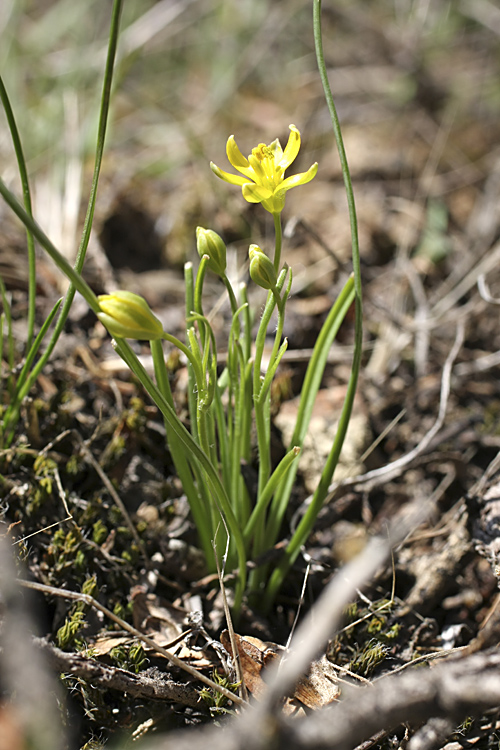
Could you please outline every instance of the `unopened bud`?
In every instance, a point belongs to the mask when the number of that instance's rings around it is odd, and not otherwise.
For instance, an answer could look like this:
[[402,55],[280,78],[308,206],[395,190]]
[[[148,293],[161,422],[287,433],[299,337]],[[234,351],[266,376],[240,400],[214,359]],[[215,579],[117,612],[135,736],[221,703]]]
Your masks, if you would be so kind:
[[208,265],[209,269],[218,275],[223,276],[226,270],[226,247],[224,242],[220,236],[212,230],[208,230],[198,226],[196,230],[197,246],[198,253],[201,259],[205,254],[209,257]]
[[267,290],[272,290],[276,288],[277,278],[275,269],[273,263],[257,245],[252,244],[249,249],[250,265],[249,272],[252,279],[255,283]]
[[132,292],[119,290],[105,295],[99,295],[98,300],[101,311],[96,315],[113,337],[141,340],[154,340],[162,338],[163,327],[158,318],[154,315],[146,301],[140,296]]

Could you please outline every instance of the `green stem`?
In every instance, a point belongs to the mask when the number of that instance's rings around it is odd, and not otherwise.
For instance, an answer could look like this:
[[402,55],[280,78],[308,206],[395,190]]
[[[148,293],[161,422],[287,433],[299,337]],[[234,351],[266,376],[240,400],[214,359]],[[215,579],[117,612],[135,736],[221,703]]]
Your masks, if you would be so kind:
[[[15,118],[5,86],[0,76],[0,98],[4,108],[12,139],[17,160],[23,195],[24,205],[27,213],[32,217],[32,203],[26,164],[21,141]],[[26,350],[30,349],[34,334],[36,294],[36,264],[34,240],[32,233],[26,228],[27,238],[28,262],[28,305]]]
[[[315,45],[318,67],[331,120],[340,160],[349,212],[354,280],[356,303],[355,344],[360,348],[362,343],[362,286],[357,216],[353,188],[339,120],[329,82],[323,51],[321,24],[321,0],[314,0],[313,9],[313,22]],[[362,356],[359,350],[358,357]]]
[[265,345],[265,341],[269,324],[283,286],[287,271],[283,269],[278,278],[276,289],[268,292],[267,298],[264,310],[259,326],[255,342],[255,350],[253,374],[253,393],[254,399],[258,398],[261,390],[263,379],[261,376],[261,369],[262,361]]
[[336,437],[320,481],[312,502],[288,545],[285,555],[273,573],[268,585],[264,604],[266,608],[270,607],[290,567],[293,563],[312,528],[318,513],[327,495],[328,487],[336,467],[347,430],[355,396],[362,355],[362,286],[357,219],[353,189],[339,121],[328,79],[323,50],[321,26],[321,0],[313,0],[313,20],[315,44],[318,67],[331,119],[340,159],[346,193],[350,221],[355,301],[355,327],[353,360],[349,382]]
[[[196,276],[196,280],[194,290],[194,306],[193,311],[197,313],[201,318],[203,315],[203,310],[202,301],[204,278],[208,267],[207,265],[210,259],[208,255],[204,255],[201,259]],[[203,348],[205,345],[205,331],[202,326],[200,329],[200,339]]]
[[251,355],[251,350],[252,340],[251,336],[252,328],[252,319],[250,307],[248,303],[247,288],[245,284],[241,282],[240,287],[240,291],[242,303],[246,306],[244,310],[244,322],[243,341],[245,362],[249,362]]
[[[241,459],[248,460],[247,448],[249,437],[251,413],[251,397],[248,399],[249,382],[247,374],[247,364],[243,350],[242,341],[238,338],[240,334],[239,315],[247,307],[244,305],[234,313],[229,337],[228,356],[227,366],[225,371],[228,395],[226,431],[229,435],[230,455],[230,465],[227,472],[233,505],[242,529],[248,518],[250,510],[248,496],[241,475]],[[246,413],[249,407],[250,413]]]
[[[294,432],[290,442],[290,446],[298,446],[302,448],[309,424],[318,391],[322,380],[330,349],[342,322],[354,299],[354,281],[351,275],[330,311],[317,339],[306,372],[301,392]],[[270,546],[275,543],[287,508],[298,466],[294,464],[276,493],[270,510],[268,522],[268,542]]]
[[274,266],[277,277],[280,270],[281,257],[282,243],[282,232],[281,217],[281,213],[273,214],[275,233],[275,249]]
[[262,381],[260,392],[257,401],[260,402],[267,397],[271,387],[273,379],[280,361],[287,348],[288,344],[287,340],[282,342],[283,333],[285,318],[286,303],[291,290],[292,280],[292,274],[290,269],[289,278],[286,290],[282,299],[278,292],[273,290],[274,295],[278,311],[278,319],[274,343],[266,373]]
[[256,524],[265,511],[279,483],[283,480],[291,465],[301,451],[298,447],[294,447],[288,452],[280,462],[271,476],[260,495],[248,522],[245,527],[244,532],[245,542],[248,546],[255,528]]
[[27,213],[17,199],[0,178],[0,194],[11,209],[18,217],[24,225],[27,230],[32,234],[63,273],[70,281],[72,286],[80,292],[92,310],[96,313],[100,311],[99,305],[96,296],[89,286],[82,277],[78,269],[71,266],[66,259],[57,249],[33,218]]
[[[199,356],[199,352],[187,346],[176,337],[170,334],[164,332],[162,336],[163,339],[171,343],[184,353],[192,367],[196,380],[197,387],[205,388],[201,358]],[[194,337],[194,329],[190,328],[188,332],[192,332]]]
[[201,467],[207,478],[210,488],[213,502],[225,519],[232,542],[236,548],[239,568],[236,582],[234,612],[239,611],[246,582],[246,557],[242,533],[237,522],[224,486],[221,481],[217,471],[208,457],[181,422],[172,408],[159,389],[153,382],[127,342],[122,339],[115,339],[115,349],[126,363],[130,370],[134,373],[167,420],[173,436],[180,441],[189,454]]
[[[188,499],[189,504],[207,562],[211,559],[213,554],[212,541],[213,534],[210,521],[210,515],[203,506],[200,496],[196,488],[184,447],[179,442],[172,430],[169,420],[165,417],[164,418],[168,447],[180,481]],[[156,382],[159,390],[173,411],[174,403],[165,362],[161,340],[152,340],[150,344],[153,358]]]
[[[197,424],[196,416],[197,412],[196,383],[194,369],[189,359],[187,364],[188,378],[188,402],[191,430],[194,438],[198,441]],[[194,309],[194,282],[193,265],[191,262],[187,262],[184,267],[185,295],[185,319],[187,322],[190,318]],[[186,332],[186,337],[190,325],[187,323]]]
[[[39,349],[57,313],[61,303],[60,299],[52,309],[31,346],[29,350],[18,380],[19,383],[23,383],[26,379],[30,368]],[[0,436],[0,444],[10,445],[14,437],[14,432],[15,426],[19,419],[21,401],[17,394],[12,400],[9,406],[8,415],[8,419],[5,420],[11,427],[10,431],[5,438],[6,430],[2,429]],[[3,347],[0,343],[0,353]]]
[[58,251],[28,212],[24,209],[4,183],[0,179],[0,194],[29,231],[40,243],[71,283],[69,287],[51,338],[44,352],[26,380],[16,394],[9,407],[4,419],[4,427],[8,431],[13,425],[12,415],[18,412],[20,404],[31,388],[51,355],[64,328],[75,294],[75,289],[80,292],[94,312],[99,312],[99,307],[96,296],[80,275],[82,270],[86,252],[89,243],[103,153],[109,111],[114,62],[119,33],[119,22],[123,0],[114,0],[110,28],[108,50],[101,99],[94,171],[82,236],[74,267],[74,269]]
[[229,297],[233,320],[236,315],[237,319],[238,328],[237,331],[237,335],[239,335],[239,321],[237,315],[238,305],[234,291],[228,278],[225,274],[221,277],[226,289]]

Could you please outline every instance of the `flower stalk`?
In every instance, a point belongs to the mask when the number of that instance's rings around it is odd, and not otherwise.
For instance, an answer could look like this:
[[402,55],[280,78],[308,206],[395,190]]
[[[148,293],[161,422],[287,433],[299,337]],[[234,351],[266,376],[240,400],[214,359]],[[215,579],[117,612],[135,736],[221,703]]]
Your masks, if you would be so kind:
[[[275,240],[272,254],[253,243],[249,249],[249,281],[268,292],[263,312],[255,326],[259,311],[251,308],[245,283],[232,284],[227,275],[227,250],[223,238],[210,229],[196,228],[196,247],[200,260],[196,274],[191,262],[185,265],[185,330],[178,338],[166,330],[143,297],[124,289],[97,296],[81,276],[92,225],[109,108],[113,63],[116,50],[121,1],[114,0],[108,56],[105,70],[95,168],[84,228],[75,266],[71,266],[44,233],[31,214],[27,175],[18,133],[3,84],[0,91],[18,157],[25,201],[23,206],[0,180],[0,194],[27,229],[30,287],[34,284],[33,238],[37,240],[72,284],[62,305],[58,302],[35,337],[33,293],[30,297],[26,361],[16,383],[10,373],[7,383],[9,403],[0,426],[0,437],[4,445],[13,440],[21,405],[56,343],[77,290],[114,339],[114,347],[163,415],[168,447],[190,506],[209,571],[221,569],[234,580],[234,612],[238,614],[246,593],[269,609],[291,567],[311,532],[335,471],[351,414],[361,360],[362,342],[362,310],[360,265],[354,197],[338,119],[327,78],[321,39],[320,0],[314,0],[314,25],[317,59],[342,165],[352,232],[353,273],[334,303],[316,342],[303,385],[295,430],[284,457],[274,466],[271,451],[272,384],[288,344],[284,334],[286,306],[292,289],[292,272],[283,261],[282,215],[288,190],[308,184],[317,174],[319,164],[313,163],[307,171],[287,176],[286,172],[299,156],[301,133],[292,123],[284,150],[277,138],[269,144],[259,143],[245,157],[231,135],[226,145],[227,158],[236,173],[224,171],[211,162],[211,170],[226,183],[240,187],[245,201],[260,206],[273,216]],[[255,561],[286,533],[283,526],[306,433],[332,343],[353,301],[356,309],[355,346],[351,375],[337,433],[313,499],[273,571],[264,566],[255,568]],[[226,289],[230,319],[227,333],[226,362],[219,362],[214,331],[203,309],[205,277],[208,272],[216,274]],[[187,368],[189,418],[183,421],[176,412],[163,346],[176,346]],[[12,374],[15,362],[8,302],[4,287],[0,282],[4,311],[0,324],[0,355],[4,350]],[[126,339],[148,341],[154,362],[154,379],[148,375]],[[42,356],[35,365],[36,357],[54,320],[56,328]],[[213,556],[214,546],[221,524],[228,538]],[[266,364],[265,347],[271,326],[276,326],[270,354]],[[247,582],[247,569],[252,562],[255,569]]]

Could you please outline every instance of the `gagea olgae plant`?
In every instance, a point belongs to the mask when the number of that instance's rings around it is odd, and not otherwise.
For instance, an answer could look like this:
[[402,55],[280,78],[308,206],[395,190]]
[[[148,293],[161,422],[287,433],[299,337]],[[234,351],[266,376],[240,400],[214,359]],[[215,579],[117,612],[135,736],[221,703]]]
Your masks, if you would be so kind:
[[[250,282],[268,291],[263,312],[250,307],[245,283],[234,288],[226,274],[226,248],[222,238],[211,229],[196,228],[196,244],[200,260],[196,273],[191,261],[185,265],[186,326],[182,341],[166,330],[142,297],[123,289],[96,297],[81,275],[91,227],[104,142],[121,1],[115,0],[102,98],[94,177],[84,230],[74,268],[68,264],[31,216],[30,191],[20,139],[4,85],[0,84],[0,92],[15,147],[24,194],[24,208],[1,181],[0,194],[27,227],[30,278],[28,336],[22,369],[16,367],[7,293],[0,287],[4,306],[0,343],[8,367],[4,375],[0,435],[4,447],[14,440],[21,404],[54,348],[77,289],[112,336],[115,349],[138,378],[164,417],[169,451],[187,497],[208,567],[216,570],[216,554],[227,572],[234,573],[234,609],[237,613],[246,592],[256,592],[265,609],[271,605],[284,578],[309,535],[328,490],[347,429],[357,381],[361,350],[361,293],[354,199],[338,121],[326,76],[322,51],[319,0],[314,2],[314,24],[318,62],[343,169],[353,237],[353,271],[332,308],[317,339],[304,379],[294,433],[285,455],[276,467],[271,464],[271,385],[288,343],[282,336],[287,303],[292,287],[292,269],[282,262],[282,218],[287,190],[305,185],[317,175],[317,163],[301,174],[285,174],[298,155],[301,143],[300,132],[293,124],[284,150],[277,139],[268,145],[260,142],[245,158],[232,135],[227,142],[227,156],[234,173],[210,164],[215,175],[231,185],[241,186],[243,200],[258,204],[273,216],[275,231],[274,249],[251,244],[248,255]],[[356,304],[355,350],[350,381],[335,440],[314,496],[277,565],[254,567],[247,578],[248,562],[257,560],[278,541],[297,470],[299,456],[330,349],[340,325],[354,300]],[[38,241],[72,283],[63,302],[58,303],[36,337],[34,333],[35,280],[34,239]],[[227,360],[223,370],[218,365],[214,334],[204,307],[203,285],[207,272],[219,276],[226,289],[231,312],[227,333]],[[186,360],[189,376],[189,431],[175,412],[165,360],[164,341],[178,348]],[[243,462],[251,462],[251,435],[256,434],[258,458],[258,482],[256,491],[250,495],[240,470]],[[154,363],[154,379],[150,377],[126,340],[149,340]],[[264,344],[271,330],[275,331],[272,352],[264,366]],[[43,341],[56,321],[48,343]]]

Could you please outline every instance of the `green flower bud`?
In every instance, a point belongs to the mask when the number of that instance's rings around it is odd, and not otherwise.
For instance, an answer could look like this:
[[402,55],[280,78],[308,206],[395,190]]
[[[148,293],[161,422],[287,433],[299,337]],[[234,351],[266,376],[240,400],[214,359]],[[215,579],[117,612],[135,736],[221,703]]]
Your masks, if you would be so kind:
[[249,249],[250,265],[249,271],[250,276],[255,283],[267,290],[272,290],[276,288],[277,278],[275,269],[273,263],[257,245],[252,244]]
[[209,258],[208,265],[209,269],[218,275],[224,276],[226,268],[226,247],[222,239],[217,233],[212,230],[208,230],[201,227],[196,227],[197,249],[201,259],[206,254]]
[[134,293],[120,290],[104,295],[99,295],[98,300],[101,311],[96,315],[113,337],[141,340],[154,340],[162,338],[163,327],[160,321],[152,312],[146,301],[140,296]]

